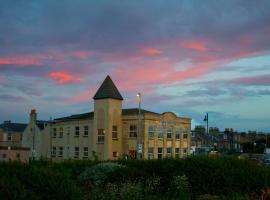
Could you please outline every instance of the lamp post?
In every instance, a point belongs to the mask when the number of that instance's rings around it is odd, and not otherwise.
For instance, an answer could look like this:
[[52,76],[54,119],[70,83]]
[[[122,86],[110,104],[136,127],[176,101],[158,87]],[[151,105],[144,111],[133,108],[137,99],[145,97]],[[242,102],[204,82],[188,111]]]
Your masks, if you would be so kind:
[[209,117],[208,119],[208,113],[207,113],[204,118],[204,122],[205,120],[207,124],[207,133],[206,131],[207,137],[206,136],[207,140],[207,150],[209,150],[209,141],[208,143],[209,137],[209,132],[208,125],[209,119],[208,121]]
[[205,122],[206,120],[207,124],[207,136],[209,134],[208,130],[208,113],[207,113],[204,119]]
[[139,108],[138,119],[138,142],[137,146],[138,154],[138,159],[142,159],[143,157],[143,146],[142,141],[141,126],[141,99],[142,101],[141,93],[137,93],[137,99]]

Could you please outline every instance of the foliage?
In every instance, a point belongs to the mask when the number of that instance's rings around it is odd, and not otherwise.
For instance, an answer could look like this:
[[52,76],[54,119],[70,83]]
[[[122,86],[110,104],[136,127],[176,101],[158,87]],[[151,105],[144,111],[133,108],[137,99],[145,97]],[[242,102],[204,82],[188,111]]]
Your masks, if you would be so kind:
[[194,157],[185,159],[174,159],[145,161],[139,160],[137,161],[125,160],[105,162],[95,161],[75,161],[69,160],[59,163],[54,163],[48,160],[32,161],[28,164],[16,162],[8,163],[0,163],[0,193],[1,199],[35,199],[39,200],[44,199],[108,199],[112,200],[117,199],[200,199],[241,199],[245,200],[252,199],[257,199],[262,189],[270,185],[270,169],[249,160],[240,160],[236,158],[228,157]]

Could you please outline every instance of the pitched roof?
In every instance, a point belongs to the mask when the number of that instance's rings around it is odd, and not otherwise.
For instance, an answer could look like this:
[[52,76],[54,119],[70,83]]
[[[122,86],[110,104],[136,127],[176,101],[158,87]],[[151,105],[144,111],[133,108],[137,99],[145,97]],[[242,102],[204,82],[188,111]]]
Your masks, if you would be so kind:
[[[122,111],[122,115],[138,115],[139,111],[139,109],[137,108],[131,108],[127,109],[123,109]],[[152,114],[161,115],[161,114],[154,112],[142,109],[141,110],[141,114]]]
[[115,85],[111,79],[110,76],[107,76],[100,87],[97,91],[93,98],[94,99],[105,99],[110,98],[114,99],[123,100],[123,98]]
[[65,117],[59,118],[54,119],[54,120],[59,121],[73,120],[84,119],[93,119],[94,113],[92,112],[87,112],[89,113],[76,114]]
[[27,125],[28,124],[18,123],[6,122],[2,124],[0,124],[0,128],[4,130],[4,131],[19,132],[23,132],[25,129]]
[[48,123],[48,121],[42,120],[38,120],[37,119],[36,124],[39,128],[41,130],[43,130],[46,126]]
[[[76,114],[65,117],[53,119],[56,121],[61,121],[78,120],[87,119],[92,120],[94,117],[94,112],[86,112],[88,113]],[[130,108],[128,109],[123,109],[122,111],[122,115],[137,115],[139,111],[138,108]],[[142,109],[141,108],[141,113],[144,114],[154,114],[161,115],[161,114],[149,111]]]

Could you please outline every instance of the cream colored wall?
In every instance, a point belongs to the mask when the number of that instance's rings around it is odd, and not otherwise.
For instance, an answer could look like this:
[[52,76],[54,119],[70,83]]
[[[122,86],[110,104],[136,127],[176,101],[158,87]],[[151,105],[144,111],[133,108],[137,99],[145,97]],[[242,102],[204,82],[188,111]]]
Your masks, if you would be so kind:
[[[96,151],[101,160],[113,159],[117,159],[120,155],[122,152],[122,136],[121,132],[122,128],[122,102],[121,100],[109,99],[99,99],[94,101],[94,127],[93,132],[94,130],[93,139],[93,145],[94,151]],[[105,131],[105,139],[104,144],[102,144],[98,143],[98,129],[104,129]],[[115,125],[118,127],[118,139],[113,141],[112,136],[112,126]],[[113,152],[117,152],[118,153],[118,157],[113,157]]]
[[[175,157],[175,148],[180,148],[180,157],[183,158],[183,148],[187,148],[187,156],[189,155],[190,149],[190,137],[191,123],[191,119],[178,117],[171,113],[164,113],[163,115],[151,114],[144,114],[142,119],[143,127],[144,149],[143,151],[144,155],[143,159],[148,159],[148,148],[153,146],[154,152],[154,159],[158,159],[158,147],[163,147],[163,158],[167,158],[166,157],[167,146],[172,148],[172,157]],[[128,154],[128,150],[137,150],[137,140],[129,137],[129,127],[132,123],[138,125],[138,115],[132,115],[128,116],[123,116],[123,140],[124,152]],[[154,127],[154,138],[149,140],[148,130],[149,125]],[[171,127],[173,131],[172,135],[172,139],[167,139],[167,129]],[[161,139],[158,138],[158,127],[163,127],[163,138]],[[184,128],[188,128],[188,135],[187,139],[183,139],[183,132]],[[180,128],[180,139],[176,139],[175,136],[176,128]]]
[[42,146],[45,142],[46,144],[46,140],[43,140],[42,136],[42,132],[37,125],[30,121],[23,133],[22,140],[22,147],[26,147],[30,148],[30,157],[32,157],[34,151],[34,157],[38,159],[42,156],[45,157],[44,152],[42,152]]
[[21,146],[22,133],[20,132],[10,132],[11,136],[11,140],[8,140],[8,134],[10,134],[4,131],[4,130],[0,128],[0,146],[17,146],[17,147]]
[[[56,157],[51,159],[58,161],[58,160],[69,159],[74,159],[74,153],[75,147],[79,147],[79,158],[77,159],[88,159],[83,156],[84,151],[84,147],[88,147],[88,158],[89,160],[92,156],[93,147],[92,143],[93,127],[93,121],[89,119],[90,120],[72,120],[60,122],[55,122],[57,123],[52,124],[48,131],[49,133],[49,140],[51,140],[52,145],[50,146],[55,147],[56,147]],[[79,125],[79,137],[75,137],[75,127]],[[88,126],[88,137],[84,136],[84,126]],[[59,147],[63,147],[63,156],[59,158]],[[63,128],[63,138],[59,138],[60,128]],[[57,135],[54,139],[53,134],[53,129],[56,128],[57,132]]]

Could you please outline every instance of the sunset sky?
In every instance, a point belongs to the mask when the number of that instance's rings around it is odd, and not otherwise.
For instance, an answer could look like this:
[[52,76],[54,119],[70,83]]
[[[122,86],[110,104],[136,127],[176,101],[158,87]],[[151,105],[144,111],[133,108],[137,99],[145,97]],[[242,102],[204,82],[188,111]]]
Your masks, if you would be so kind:
[[270,132],[270,0],[255,1],[247,0],[201,1],[181,0],[113,0],[109,1],[99,0],[34,0],[1,0],[0,5],[0,121],[9,120],[16,122],[28,122],[29,110],[36,107],[39,119],[44,120],[74,114],[93,111],[93,102],[92,97],[106,76],[110,75],[124,98],[123,108],[137,107],[136,96],[137,92],[142,93],[142,105],[144,109],[158,112],[173,111],[178,115],[193,118],[193,125],[202,124],[205,113],[209,112],[209,126],[216,126],[222,130],[227,127],[242,131],[253,130]]

